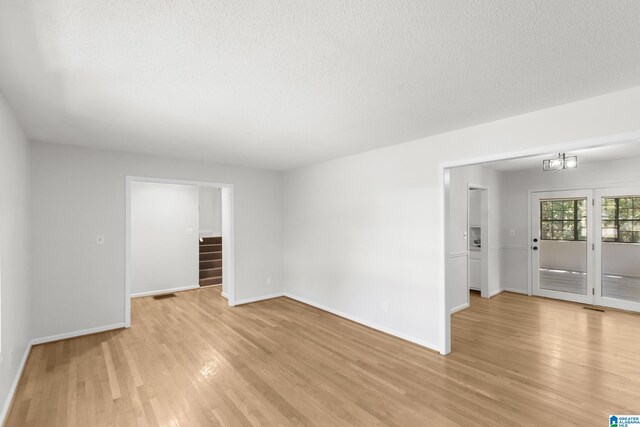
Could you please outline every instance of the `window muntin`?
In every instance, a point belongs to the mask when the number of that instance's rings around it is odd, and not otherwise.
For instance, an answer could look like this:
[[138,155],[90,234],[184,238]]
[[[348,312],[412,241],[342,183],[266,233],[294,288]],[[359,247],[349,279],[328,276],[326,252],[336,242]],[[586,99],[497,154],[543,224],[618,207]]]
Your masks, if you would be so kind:
[[640,197],[623,196],[621,197],[602,197],[602,242],[631,243],[640,243]]
[[585,197],[580,199],[566,199],[546,200],[540,201],[540,218],[541,240],[587,241],[587,206]]

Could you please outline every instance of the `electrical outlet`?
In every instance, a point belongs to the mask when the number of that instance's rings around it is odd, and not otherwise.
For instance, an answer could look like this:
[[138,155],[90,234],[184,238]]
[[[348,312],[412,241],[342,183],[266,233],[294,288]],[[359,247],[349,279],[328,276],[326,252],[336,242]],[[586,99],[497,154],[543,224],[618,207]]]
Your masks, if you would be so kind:
[[267,277],[266,279],[266,283],[267,285],[271,285],[272,283],[272,279],[271,277]]
[[509,235],[511,236],[515,236],[516,234],[516,230],[514,229],[509,229]]
[[14,349],[11,349],[9,353],[9,358],[10,366],[13,366],[14,360]]
[[193,235],[193,228],[189,227],[187,227],[185,233],[187,235]]
[[383,302],[382,309],[384,313],[388,312],[388,306],[387,302]]

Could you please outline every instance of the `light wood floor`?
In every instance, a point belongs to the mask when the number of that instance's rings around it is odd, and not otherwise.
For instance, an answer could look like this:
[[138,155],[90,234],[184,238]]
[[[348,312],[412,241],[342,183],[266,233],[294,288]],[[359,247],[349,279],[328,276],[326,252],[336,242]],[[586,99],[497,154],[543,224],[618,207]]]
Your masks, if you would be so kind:
[[281,298],[229,309],[216,288],[203,288],[163,300],[144,298],[133,300],[133,324],[130,329],[98,334],[34,347],[8,420],[8,426],[38,425],[119,426],[152,425],[185,426],[212,425],[449,425],[606,425],[608,414],[640,414],[640,315],[612,311],[603,313],[586,310],[576,304],[504,293],[487,301],[473,295],[471,308],[453,316],[453,353],[447,357],[285,298]]

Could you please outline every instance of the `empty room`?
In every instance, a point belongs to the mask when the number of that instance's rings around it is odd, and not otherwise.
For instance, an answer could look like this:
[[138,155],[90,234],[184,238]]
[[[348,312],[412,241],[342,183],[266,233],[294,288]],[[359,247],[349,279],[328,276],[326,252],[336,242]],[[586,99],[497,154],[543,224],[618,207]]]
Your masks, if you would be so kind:
[[362,426],[579,425],[640,426],[640,21],[640,1],[331,1],[309,2],[201,0],[83,2],[76,0],[0,0],[0,426],[277,426],[300,425]]

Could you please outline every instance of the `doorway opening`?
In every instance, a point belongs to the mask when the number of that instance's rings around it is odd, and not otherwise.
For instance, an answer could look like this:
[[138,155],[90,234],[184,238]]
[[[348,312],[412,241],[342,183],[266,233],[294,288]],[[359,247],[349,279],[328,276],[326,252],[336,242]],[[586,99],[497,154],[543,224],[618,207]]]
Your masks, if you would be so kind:
[[[127,176],[126,181],[126,226],[125,326],[129,327],[131,323],[131,298],[163,294],[199,288],[201,284],[222,286],[221,293],[228,301],[229,306],[235,306],[235,264],[234,205],[233,184]],[[209,201],[207,195],[217,196]],[[204,198],[205,206],[200,205]]]
[[199,187],[199,286],[222,286],[223,280],[223,271],[224,249],[222,233],[222,193],[220,187]]
[[[490,215],[490,188],[474,184],[469,184],[468,189],[467,209],[468,211],[467,230],[468,252],[467,286],[469,292],[473,291],[480,292],[480,296],[484,298],[489,298],[490,264],[490,249],[491,240],[490,223],[489,219]],[[470,306],[471,300],[467,294],[467,301]]]
[[[532,296],[541,296],[640,312],[640,270],[631,259],[640,259],[640,180],[636,172],[640,159],[640,134],[630,134],[546,147],[525,153],[500,155],[475,161],[464,161],[443,165],[443,214],[444,328],[442,354],[451,352],[451,315],[469,308],[469,291],[479,286],[482,294],[482,281],[475,280],[483,247],[487,249],[488,288],[482,297],[491,298],[503,292],[512,292]],[[478,224],[472,217],[474,192],[488,188],[488,225]],[[549,171],[544,166],[545,160],[558,159],[558,152],[567,154],[563,158],[577,158],[578,167],[559,171]],[[473,247],[477,239],[481,247]]]

